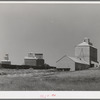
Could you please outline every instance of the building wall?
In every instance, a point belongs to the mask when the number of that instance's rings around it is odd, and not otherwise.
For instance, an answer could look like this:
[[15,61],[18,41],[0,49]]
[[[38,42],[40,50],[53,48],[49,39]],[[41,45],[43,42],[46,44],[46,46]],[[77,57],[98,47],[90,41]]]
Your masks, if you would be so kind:
[[97,49],[91,46],[77,46],[75,49],[75,55],[76,57],[84,59],[87,63],[91,64],[91,61],[97,62]]
[[78,70],[84,70],[89,68],[89,65],[79,63],[75,63],[75,68],[76,72]]
[[99,63],[97,62],[91,61],[91,67],[99,67]]
[[70,68],[70,71],[75,71],[75,62],[74,62],[69,58],[67,56],[65,57],[56,63],[56,68],[59,69],[65,69]]
[[24,59],[25,65],[36,66],[36,59]]
[[93,47],[90,47],[90,60],[96,62],[97,62],[97,49]]
[[1,64],[4,64],[11,65],[11,61],[1,61]]
[[90,64],[90,47],[88,46],[77,46],[75,49],[75,57],[83,59],[85,61]]
[[37,59],[36,62],[37,66],[43,66],[44,64],[44,59]]

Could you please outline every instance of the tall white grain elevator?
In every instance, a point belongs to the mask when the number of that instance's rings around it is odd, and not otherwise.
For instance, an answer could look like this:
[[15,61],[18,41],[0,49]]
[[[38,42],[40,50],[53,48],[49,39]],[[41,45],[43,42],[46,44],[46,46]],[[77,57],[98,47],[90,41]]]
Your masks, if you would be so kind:
[[75,48],[75,57],[79,58],[81,61],[81,59],[85,61],[91,66],[97,66],[98,62],[97,51],[97,47],[96,49],[90,41],[90,39],[89,39],[86,37],[85,37],[82,43],[78,44]]

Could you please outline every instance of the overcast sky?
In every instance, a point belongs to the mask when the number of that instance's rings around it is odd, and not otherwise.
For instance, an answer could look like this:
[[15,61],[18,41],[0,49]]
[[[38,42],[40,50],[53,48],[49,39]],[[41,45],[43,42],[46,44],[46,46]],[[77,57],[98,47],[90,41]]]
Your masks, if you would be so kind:
[[70,56],[74,56],[74,48],[77,44],[82,42],[84,38],[85,37],[89,37],[94,45],[94,46],[98,48],[98,57],[99,59],[100,51],[100,22],[100,5],[92,4],[41,4],[0,4],[0,60],[5,59],[3,58],[6,52],[7,53],[8,53],[12,62],[12,64],[23,64],[24,62],[24,57],[28,55],[27,54],[28,52],[39,53],[43,53],[44,55],[45,62],[51,65],[56,65],[56,61],[60,58],[66,54]]

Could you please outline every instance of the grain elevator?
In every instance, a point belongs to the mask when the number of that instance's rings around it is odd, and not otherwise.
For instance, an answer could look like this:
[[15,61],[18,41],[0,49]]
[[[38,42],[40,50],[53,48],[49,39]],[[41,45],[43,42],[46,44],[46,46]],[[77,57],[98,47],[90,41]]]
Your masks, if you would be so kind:
[[1,60],[1,64],[4,64],[11,65],[11,61],[9,59],[9,54],[5,54],[4,60]]
[[57,61],[56,64],[57,69],[63,69],[72,71],[81,70],[87,69],[91,67],[99,67],[98,59],[97,54],[97,47],[96,49],[90,41],[90,39],[89,39],[86,37],[85,37],[82,43],[78,44],[75,48],[75,57],[65,56],[64,56]]
[[85,37],[82,43],[78,44],[75,48],[75,57],[80,58],[78,59],[82,59],[87,62],[90,66],[90,67],[95,66],[97,65],[95,64],[99,62],[98,61],[97,57],[98,59],[97,54],[97,47],[96,49],[90,41],[90,39],[89,39],[86,37]]
[[33,53],[28,53],[28,57],[25,57],[24,60],[25,65],[34,66],[43,66],[44,64],[43,54],[41,53],[35,53],[33,56]]
[[28,56],[24,58],[24,61],[25,65],[34,66],[36,66],[36,62],[37,58],[35,56],[34,57],[32,52],[31,52],[27,54],[29,55]]

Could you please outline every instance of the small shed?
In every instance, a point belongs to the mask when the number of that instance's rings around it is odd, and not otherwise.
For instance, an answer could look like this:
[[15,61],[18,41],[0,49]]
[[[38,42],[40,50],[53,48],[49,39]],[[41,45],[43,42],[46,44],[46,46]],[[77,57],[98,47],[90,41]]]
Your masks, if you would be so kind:
[[29,54],[28,52],[28,57],[25,57],[24,59],[24,63],[25,65],[34,66],[43,66],[44,64],[43,54],[39,53],[35,53],[35,54],[34,56],[32,52],[30,52]]
[[56,62],[56,68],[59,70],[67,70],[72,71],[81,70],[88,69],[89,68],[89,64],[82,59],[81,59],[74,57],[70,57],[66,55],[64,56]]

